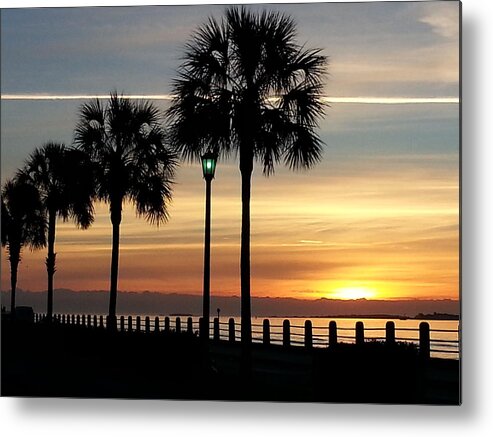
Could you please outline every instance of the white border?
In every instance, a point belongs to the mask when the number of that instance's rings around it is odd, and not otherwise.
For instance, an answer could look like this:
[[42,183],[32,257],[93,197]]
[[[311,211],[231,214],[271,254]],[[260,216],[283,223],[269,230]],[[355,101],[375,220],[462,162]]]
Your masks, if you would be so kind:
[[[493,74],[491,49],[493,42],[491,3],[483,0],[465,0],[463,7],[463,178],[462,182],[463,242],[463,353],[463,406],[455,407],[295,404],[192,402],[54,399],[0,399],[1,430],[3,435],[16,436],[42,435],[59,436],[149,436],[154,435],[199,436],[267,436],[271,434],[308,437],[312,435],[357,436],[415,436],[419,435],[476,436],[489,436],[493,427],[492,400],[493,346],[491,338],[492,287],[493,203],[493,144],[490,133],[493,116],[491,110]],[[0,7],[45,6],[165,4],[161,2],[137,0],[98,1],[0,0]],[[207,2],[196,0],[167,2],[174,4]],[[231,2],[215,0],[216,4]]]

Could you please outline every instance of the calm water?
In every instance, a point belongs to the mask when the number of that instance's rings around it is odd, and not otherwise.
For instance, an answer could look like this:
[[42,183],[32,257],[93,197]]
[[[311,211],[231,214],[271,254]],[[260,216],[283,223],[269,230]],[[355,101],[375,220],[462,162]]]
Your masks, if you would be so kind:
[[[387,321],[391,320],[396,324],[396,341],[407,341],[419,344],[419,325],[423,320],[378,319],[320,318],[311,318],[313,330],[313,340],[314,346],[327,347],[328,343],[328,326],[330,321],[336,321],[338,330],[338,341],[349,343],[355,343],[355,325],[357,321],[363,321],[365,329],[365,338],[385,340],[385,325]],[[459,359],[459,321],[433,320],[425,320],[430,324],[431,352],[431,357]],[[288,318],[291,326],[291,344],[303,346],[304,340],[304,325],[306,318]],[[283,322],[287,318],[270,317],[271,343],[282,344],[282,328]],[[252,331],[253,341],[262,342],[262,330],[263,318],[252,318]],[[220,339],[228,339],[228,324],[229,317],[224,316],[220,318]],[[241,338],[240,323],[240,317],[234,317],[235,323],[235,335],[237,341]],[[181,331],[187,330],[187,316],[181,316]],[[192,317],[194,332],[199,330],[199,317]],[[170,329],[176,329],[176,316],[170,316]],[[160,323],[160,329],[164,329],[164,316],[159,315]],[[144,329],[144,323],[145,315],[141,315],[141,329]],[[151,318],[151,330],[154,330],[154,314]],[[133,326],[135,330],[136,316],[133,315]],[[212,321],[213,317],[211,315],[211,338],[212,336]],[[125,316],[125,325],[127,325],[127,316]]]

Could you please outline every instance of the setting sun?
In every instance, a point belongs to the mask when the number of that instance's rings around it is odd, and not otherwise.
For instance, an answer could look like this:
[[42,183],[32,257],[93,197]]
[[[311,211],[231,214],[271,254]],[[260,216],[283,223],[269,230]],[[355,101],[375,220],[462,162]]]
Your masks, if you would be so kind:
[[357,299],[361,299],[365,298],[367,299],[375,297],[375,290],[364,287],[346,287],[342,288],[338,288],[332,292],[331,297],[337,299],[344,299],[348,300]]

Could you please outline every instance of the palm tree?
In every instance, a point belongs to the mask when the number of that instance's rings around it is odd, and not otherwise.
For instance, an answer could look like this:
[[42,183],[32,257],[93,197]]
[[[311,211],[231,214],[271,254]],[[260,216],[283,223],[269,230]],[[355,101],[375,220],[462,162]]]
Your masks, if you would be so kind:
[[27,246],[33,249],[38,249],[46,246],[46,240],[45,236],[46,226],[44,211],[37,189],[31,185],[23,183],[17,179],[9,180],[5,183],[2,191],[1,208],[1,243],[3,247],[7,247],[8,254],[11,270],[11,314],[15,317],[16,293],[18,266],[21,260],[22,249]]
[[116,309],[120,229],[123,201],[134,202],[138,216],[143,216],[152,224],[160,225],[168,220],[168,204],[171,200],[173,179],[177,162],[175,153],[166,148],[164,142],[164,133],[160,125],[161,117],[160,111],[148,101],[131,101],[113,92],[105,105],[98,98],[80,107],[79,122],[75,130],[75,145],[90,155],[97,168],[96,174],[97,196],[100,200],[109,203],[110,217],[113,229],[110,286],[110,296],[108,322],[111,327],[116,329]]
[[221,22],[212,18],[198,29],[185,49],[184,60],[178,71],[178,77],[173,84],[173,101],[167,113],[170,121],[170,135],[173,142],[185,158],[197,159],[205,149],[211,148],[225,157],[233,153],[238,156],[242,187],[241,265],[241,335],[244,372],[250,368],[251,344],[250,267],[250,206],[251,178],[255,161],[259,162],[265,175],[273,174],[275,163],[283,162],[291,169],[311,168],[321,158],[322,142],[315,132],[319,117],[325,112],[321,100],[326,61],[318,49],[307,49],[295,43],[296,27],[291,17],[275,12],[253,13],[244,8],[230,7]]
[[65,221],[72,219],[82,229],[88,228],[93,221],[93,206],[92,202],[94,190],[92,163],[84,153],[78,150],[66,147],[63,143],[48,142],[40,148],[36,149],[29,157],[23,169],[20,170],[17,177],[22,181],[37,187],[47,219],[47,235],[48,249],[46,264],[48,278],[47,297],[47,320],[51,321],[53,313],[53,284],[56,267],[55,239],[56,233],[56,222],[59,217]]

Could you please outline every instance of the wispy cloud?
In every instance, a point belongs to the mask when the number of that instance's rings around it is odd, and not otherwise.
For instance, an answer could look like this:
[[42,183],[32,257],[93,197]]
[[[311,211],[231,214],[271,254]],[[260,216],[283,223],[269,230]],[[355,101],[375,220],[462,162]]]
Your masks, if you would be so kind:
[[[459,99],[455,97],[382,97],[359,96],[351,97],[332,97],[326,96],[322,100],[327,103],[345,103],[368,104],[428,104],[433,103],[448,104],[446,103],[455,104],[459,103]],[[82,100],[98,98],[103,99],[109,98],[108,94],[51,94],[5,94],[1,96],[1,100],[38,100],[42,101],[49,100]],[[161,100],[169,101],[173,97],[168,94],[148,94],[146,95],[129,95],[123,96],[129,99],[138,99]]]
[[419,19],[420,22],[427,24],[430,26],[433,32],[445,38],[457,39],[459,34],[459,2],[439,2],[426,5],[423,6],[423,14]]

